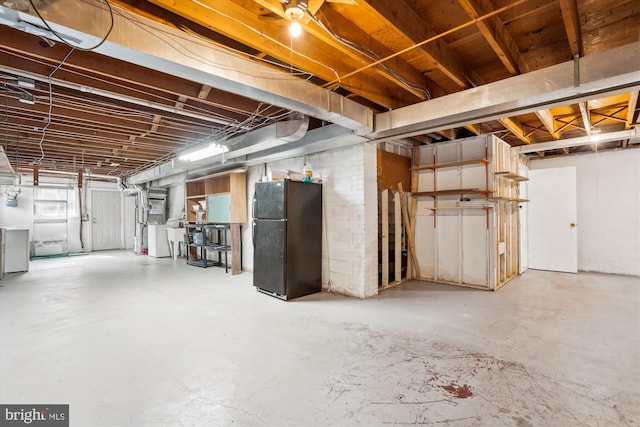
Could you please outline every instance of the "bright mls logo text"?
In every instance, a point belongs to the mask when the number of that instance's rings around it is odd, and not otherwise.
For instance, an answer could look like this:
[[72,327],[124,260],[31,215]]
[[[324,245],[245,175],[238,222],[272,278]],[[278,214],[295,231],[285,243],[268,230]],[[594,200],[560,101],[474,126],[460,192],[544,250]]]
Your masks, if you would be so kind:
[[30,405],[0,405],[0,426],[18,426],[31,425],[34,427],[50,427],[57,426],[61,427],[68,426],[69,405]]

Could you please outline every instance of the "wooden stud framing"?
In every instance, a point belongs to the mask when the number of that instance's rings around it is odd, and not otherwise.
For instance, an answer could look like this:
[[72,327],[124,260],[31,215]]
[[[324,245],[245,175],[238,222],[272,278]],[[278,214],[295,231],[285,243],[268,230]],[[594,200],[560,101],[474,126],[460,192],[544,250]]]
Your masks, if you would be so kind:
[[382,190],[380,199],[381,201],[381,221],[382,225],[381,236],[381,250],[382,258],[381,263],[382,271],[381,286],[384,287],[388,286],[389,282],[389,208],[389,190]]
[[405,232],[407,237],[409,257],[413,265],[414,275],[410,278],[421,278],[419,267],[415,250],[414,237],[414,228],[409,216],[408,208],[405,201],[405,195],[403,190],[402,183],[398,183],[398,190],[400,197],[400,201],[405,228]]

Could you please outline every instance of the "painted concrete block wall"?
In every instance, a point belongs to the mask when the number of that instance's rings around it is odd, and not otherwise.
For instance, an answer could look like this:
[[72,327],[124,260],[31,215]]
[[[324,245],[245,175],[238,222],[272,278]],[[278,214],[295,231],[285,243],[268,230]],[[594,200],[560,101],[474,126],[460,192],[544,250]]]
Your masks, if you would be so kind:
[[[314,176],[323,179],[323,288],[347,295],[364,298],[377,294],[377,204],[376,181],[376,145],[366,144],[313,155],[307,157],[313,168]],[[253,270],[253,251],[251,229],[251,205],[254,185],[264,173],[263,165],[250,167],[247,175],[249,222],[242,230],[243,246],[243,267],[247,270]],[[275,171],[303,171],[304,157],[297,157],[268,163],[268,167]]]
[[589,271],[640,276],[640,149],[627,149],[625,150],[538,159],[531,160],[530,169],[540,169],[570,166],[576,166],[577,191],[578,269],[582,271]]

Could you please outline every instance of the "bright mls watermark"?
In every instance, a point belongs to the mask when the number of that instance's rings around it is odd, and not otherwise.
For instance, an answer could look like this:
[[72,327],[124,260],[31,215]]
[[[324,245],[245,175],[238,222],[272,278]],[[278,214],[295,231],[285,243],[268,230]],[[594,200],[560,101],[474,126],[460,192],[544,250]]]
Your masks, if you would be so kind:
[[69,405],[62,405],[58,404],[54,405],[29,404],[19,405],[14,404],[12,405],[0,405],[0,427],[30,426],[39,427],[69,427]]

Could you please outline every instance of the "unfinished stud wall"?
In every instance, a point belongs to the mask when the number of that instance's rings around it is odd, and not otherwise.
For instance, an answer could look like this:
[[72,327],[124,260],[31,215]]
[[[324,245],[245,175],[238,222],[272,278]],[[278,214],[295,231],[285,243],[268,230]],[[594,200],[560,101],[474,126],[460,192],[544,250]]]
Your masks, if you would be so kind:
[[[377,294],[377,228],[376,155],[375,145],[363,144],[343,149],[311,155],[307,157],[313,168],[314,177],[323,178],[323,288],[346,295],[364,298]],[[243,249],[243,268],[250,271],[253,267],[253,251],[251,231],[251,217],[248,222],[242,229]],[[273,171],[287,170],[302,171],[304,164],[304,156],[267,163]],[[251,207],[254,183],[259,180],[263,172],[263,165],[250,167],[247,174],[248,215],[252,215]]]
[[414,158],[412,199],[416,201],[415,224],[415,245],[420,278],[446,283],[495,290],[519,274],[519,182],[527,179],[520,173],[521,158],[512,154],[509,146],[498,138],[486,135],[419,147]]
[[530,169],[541,169],[576,166],[577,195],[578,270],[640,276],[640,149],[627,149],[618,151],[609,151],[568,156],[557,156],[531,160]]

